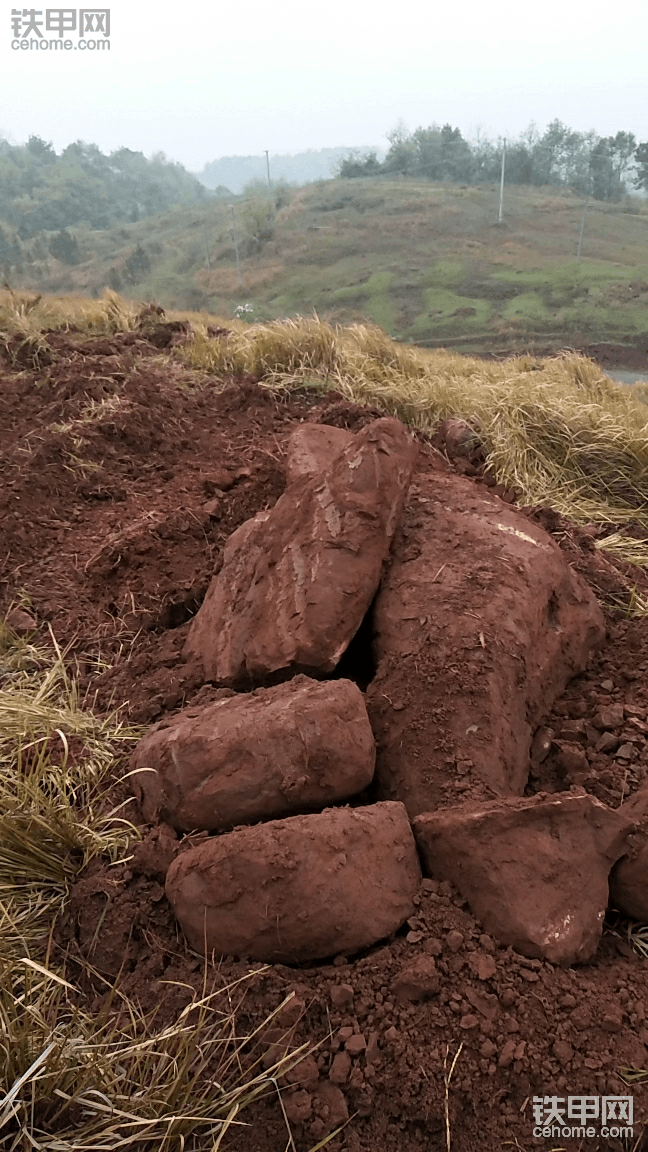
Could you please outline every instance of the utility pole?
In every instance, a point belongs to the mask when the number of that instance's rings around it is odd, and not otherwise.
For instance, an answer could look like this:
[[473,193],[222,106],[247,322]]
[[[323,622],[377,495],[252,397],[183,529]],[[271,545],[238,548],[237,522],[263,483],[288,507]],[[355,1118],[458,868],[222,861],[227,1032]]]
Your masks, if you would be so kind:
[[582,244],[586,218],[586,214],[588,206],[588,196],[587,194],[584,204],[581,222],[577,251],[577,262],[580,263],[581,257]]
[[502,160],[501,171],[500,192],[499,213],[498,222],[500,225],[503,221],[503,199],[504,191],[505,171],[506,149],[506,138],[504,138],[503,143]]
[[590,148],[587,185],[579,236],[577,251],[577,263],[580,263],[583,238],[590,191],[591,181],[591,163],[592,153]]
[[265,150],[267,173],[267,179],[270,198],[270,207],[269,212],[273,231],[274,233],[275,211],[276,205],[272,197],[272,190],[270,174],[269,155],[269,151]]
[[211,266],[209,252],[206,225],[204,221],[203,222],[204,241],[205,245],[206,259],[208,271],[211,272]]
[[242,287],[242,281],[240,267],[240,262],[238,245],[236,227],[236,222],[234,205],[230,203],[229,207],[232,214],[232,238],[235,252],[237,275],[239,287]]

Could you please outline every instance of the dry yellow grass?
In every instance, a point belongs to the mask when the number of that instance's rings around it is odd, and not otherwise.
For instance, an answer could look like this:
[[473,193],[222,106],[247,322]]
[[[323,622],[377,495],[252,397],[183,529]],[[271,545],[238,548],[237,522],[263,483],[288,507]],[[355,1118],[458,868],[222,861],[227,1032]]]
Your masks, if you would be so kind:
[[0,333],[4,332],[11,336],[17,334],[27,337],[36,337],[40,332],[72,326],[90,334],[107,334],[119,331],[128,331],[134,328],[139,310],[138,306],[129,303],[109,290],[98,301],[80,296],[46,296],[15,292],[10,289],[5,289],[0,292]]
[[251,375],[267,387],[283,389],[301,386],[338,390],[353,401],[372,404],[418,428],[431,431],[445,416],[461,417],[478,427],[489,463],[502,483],[517,490],[523,503],[547,503],[576,522],[598,521],[620,525],[630,517],[648,528],[648,411],[631,390],[612,382],[589,358],[569,353],[540,361],[524,355],[500,362],[487,362],[443,350],[429,351],[394,343],[377,328],[357,325],[335,329],[315,318],[236,327],[228,339],[208,340],[205,327],[197,326],[195,340],[177,353],[194,366],[219,375]]

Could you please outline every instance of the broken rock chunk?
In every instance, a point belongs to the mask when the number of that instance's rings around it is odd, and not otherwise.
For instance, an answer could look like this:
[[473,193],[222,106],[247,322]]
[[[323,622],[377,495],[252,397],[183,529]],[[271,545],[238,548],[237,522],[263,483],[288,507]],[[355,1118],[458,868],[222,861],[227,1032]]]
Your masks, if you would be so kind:
[[595,728],[602,730],[607,730],[619,727],[623,724],[624,718],[624,709],[622,704],[618,703],[602,707],[594,717],[592,722]]
[[204,602],[192,624],[185,649],[185,658],[202,664],[205,679],[238,688],[285,678],[298,671],[323,676],[333,671],[361,623],[375,593],[410,480],[416,446],[402,423],[390,417],[374,421],[355,436],[327,471],[292,483],[270,511],[262,512],[242,526],[228,539],[222,569],[213,579]]
[[303,477],[317,475],[329,469],[338,455],[354,441],[353,433],[333,426],[310,423],[304,423],[293,432],[288,441],[285,469],[287,482],[290,484]]
[[610,875],[610,900],[612,905],[629,917],[644,922],[648,921],[648,822],[646,818],[646,808],[648,804],[648,792],[644,787],[643,791],[619,809],[620,814],[642,821],[637,831],[628,838],[628,854],[616,864]]
[[608,875],[613,864],[627,851],[626,839],[634,826],[617,810],[610,809],[582,790],[578,793],[508,799],[421,815],[414,820],[414,830],[427,875],[449,880],[467,900],[474,915],[482,921],[486,930],[524,955],[562,964],[587,961],[596,951],[608,902]]
[[392,988],[397,1001],[401,1003],[412,1001],[426,1000],[438,992],[440,982],[434,959],[427,955],[422,955],[413,961],[403,966],[393,983]]
[[297,963],[350,953],[371,945],[396,931],[414,911],[413,899],[420,883],[420,868],[410,824],[402,804],[385,802],[355,809],[329,809],[319,814],[291,817],[213,837],[177,857],[167,873],[166,892],[190,944],[200,953],[246,957],[267,962]]
[[393,548],[394,559],[376,597],[374,613],[374,651],[378,673],[367,691],[368,709],[377,742],[377,778],[380,796],[403,800],[410,815],[456,804],[457,783],[475,799],[522,794],[527,780],[533,734],[569,679],[587,666],[589,657],[606,636],[602,614],[591,590],[571,568],[560,549],[543,529],[466,479],[437,473],[417,477],[418,495],[411,497]]
[[131,759],[131,785],[146,821],[163,820],[184,833],[194,830],[224,831],[234,826],[321,808],[354,795],[370,783],[374,771],[375,747],[362,693],[352,681],[342,679],[320,683],[300,675],[288,683],[248,694],[233,695],[206,706],[186,709],[153,727],[138,744]]

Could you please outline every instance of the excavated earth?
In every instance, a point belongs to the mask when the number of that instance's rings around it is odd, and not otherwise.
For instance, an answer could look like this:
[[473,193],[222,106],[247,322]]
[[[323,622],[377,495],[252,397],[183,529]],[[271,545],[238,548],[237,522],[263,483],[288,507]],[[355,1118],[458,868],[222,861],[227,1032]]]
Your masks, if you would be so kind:
[[[358,695],[364,695],[377,744],[377,775],[333,817],[350,829],[375,822],[371,846],[379,860],[381,835],[405,843],[404,807],[393,803],[394,781],[419,760],[433,766],[432,775],[404,783],[423,859],[444,834],[450,871],[471,837],[508,835],[506,820],[482,830],[483,812],[501,796],[536,829],[538,809],[587,810],[595,863],[584,860],[581,888],[601,886],[628,829],[618,809],[645,816],[641,787],[648,777],[648,621],[623,614],[633,588],[648,594],[646,575],[594,547],[610,526],[577,528],[546,507],[515,509],[516,493],[499,489],[475,450],[455,452],[449,430],[417,435],[414,471],[374,609],[373,647],[369,614],[331,675],[349,684],[351,717]],[[62,331],[21,364],[12,346],[0,358],[1,539],[0,610],[45,645],[52,631],[77,675],[87,707],[158,732],[168,730],[181,710],[226,705],[233,695],[228,678],[206,682],[198,662],[186,659],[189,632],[234,531],[255,516],[265,523],[286,488],[286,445],[297,427],[315,424],[359,434],[384,414],[349,403],[338,394],[297,391],[278,396],[252,380],[216,380],[191,372],[140,334],[93,339]],[[262,1035],[266,1064],[284,1047],[310,1041],[318,1047],[281,1089],[297,1152],[305,1152],[341,1123],[346,1126],[328,1147],[359,1152],[452,1149],[463,1152],[560,1147],[586,1150],[639,1148],[648,1111],[648,1005],[648,962],[628,942],[629,919],[611,902],[597,948],[584,964],[517,951],[476,919],[471,891],[430,875],[419,883],[417,861],[406,843],[408,885],[396,931],[352,953],[269,963],[239,998],[238,1031],[255,1027],[293,991],[293,1001]],[[76,970],[87,1009],[100,1011],[108,977],[163,1021],[171,1021],[203,983],[204,962],[186,943],[164,890],[168,871],[174,878],[225,838],[203,832],[183,837],[183,820],[158,822],[161,802],[138,793],[150,824],[121,778],[127,766],[117,763],[111,799],[142,831],[123,864],[108,868],[97,860],[78,878],[55,935],[58,950],[90,960],[105,982]],[[546,563],[565,567],[572,616],[599,600],[580,625],[584,651],[569,650],[552,681],[539,662],[528,716],[519,717],[504,690],[521,682],[513,673],[515,643],[533,648],[537,620],[500,608],[468,635],[458,619],[466,606],[452,556],[463,546],[460,530],[447,531],[433,611],[412,641],[410,616],[393,625],[398,605],[416,601],[417,534],[435,498],[465,515],[465,572],[487,591],[493,575],[471,536],[474,509],[486,509],[501,534],[546,552]],[[537,1096],[634,1096],[635,1138],[549,1141],[533,1136],[532,1099]],[[439,702],[441,679],[454,686],[460,712],[484,665],[501,692],[475,703],[486,729],[482,743],[504,748],[507,780],[488,780],[479,737],[459,758],[444,757],[443,734],[452,721]],[[282,1152],[287,1144],[286,1120],[275,1095],[258,1102],[228,1143],[235,1152]],[[221,988],[261,966],[226,954],[209,971],[208,983]],[[517,898],[526,883],[533,901],[534,860],[504,878]],[[511,561],[534,594],[536,573],[522,549]],[[475,827],[455,829],[446,811],[476,810]],[[534,731],[528,780],[518,767]],[[360,788],[367,771],[367,749],[357,753]],[[408,754],[390,759],[385,752],[403,742]],[[557,607],[549,622],[557,633],[565,626]],[[301,676],[305,669],[289,655],[285,663]],[[242,804],[256,792],[252,774]],[[601,804],[611,831],[601,832]]]

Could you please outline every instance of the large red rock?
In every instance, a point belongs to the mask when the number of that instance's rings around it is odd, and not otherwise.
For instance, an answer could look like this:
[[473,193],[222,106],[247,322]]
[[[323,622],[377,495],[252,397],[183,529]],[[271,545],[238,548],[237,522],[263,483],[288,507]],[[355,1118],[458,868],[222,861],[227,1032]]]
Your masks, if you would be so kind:
[[583,791],[509,799],[419,815],[412,824],[427,876],[450,881],[467,900],[474,915],[482,922],[486,931],[525,955],[564,965],[589,960],[596,951],[608,902],[608,877],[613,864],[627,851],[627,838],[634,826],[617,810],[612,810]]
[[420,868],[409,820],[402,804],[387,802],[354,809],[329,809],[321,813],[278,820],[214,837],[178,856],[167,873],[166,892],[189,942],[198,952],[233,955],[269,962],[295,963],[355,952],[393,934],[414,911],[413,898],[420,883]]
[[402,423],[392,418],[378,419],[358,433],[325,473],[307,476],[290,485],[271,510],[258,515],[235,532],[226,545],[222,570],[212,581],[205,600],[192,625],[185,649],[185,658],[202,664],[205,678],[226,685],[245,687],[298,672],[323,676],[333,671],[359,626],[378,587],[384,563],[408,488],[416,447]]
[[299,812],[317,810],[356,794],[371,782],[375,761],[375,746],[362,694],[355,684],[343,679],[319,683],[301,675],[286,684],[230,697],[205,706],[186,709],[153,727],[137,745],[132,757],[130,782],[146,821],[164,821],[180,831],[203,829],[220,832],[235,826]]
[[342,450],[352,444],[354,439],[353,433],[334,426],[306,422],[298,426],[289,437],[285,465],[286,480],[290,484],[305,476],[315,476],[329,469]]
[[532,735],[570,678],[587,667],[590,656],[606,635],[601,611],[589,587],[571,568],[558,547],[544,530],[469,479],[438,473],[418,475],[393,549],[394,559],[376,598],[374,617],[374,651],[379,670],[368,691],[368,710],[376,738],[379,796],[403,800],[410,815],[457,803],[458,794],[485,800],[500,795],[522,795],[527,778]]

